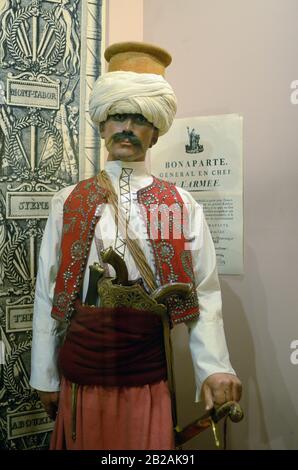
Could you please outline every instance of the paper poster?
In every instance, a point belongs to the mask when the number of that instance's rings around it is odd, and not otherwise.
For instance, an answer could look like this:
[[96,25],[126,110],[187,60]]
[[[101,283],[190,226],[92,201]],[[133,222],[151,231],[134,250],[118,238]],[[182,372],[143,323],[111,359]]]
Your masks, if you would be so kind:
[[151,149],[151,171],[158,177],[172,182],[176,185],[185,189],[203,206],[205,216],[209,226],[216,250],[219,274],[243,274],[243,192],[242,117],[236,114],[176,119],[168,133],[160,138],[157,145]]

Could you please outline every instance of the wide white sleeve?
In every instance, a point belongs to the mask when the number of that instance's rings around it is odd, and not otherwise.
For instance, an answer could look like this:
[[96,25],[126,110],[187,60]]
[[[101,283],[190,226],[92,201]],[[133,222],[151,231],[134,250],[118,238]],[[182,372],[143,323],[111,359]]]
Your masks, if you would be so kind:
[[[52,302],[54,294],[55,282],[59,264],[59,259],[63,218],[63,206],[65,198],[59,192],[52,198],[50,212],[45,229],[40,249],[38,264],[38,269],[36,283],[34,308],[33,319],[33,332],[31,358],[31,370],[30,385],[35,389],[43,391],[58,391],[60,384],[59,373],[57,367],[57,354],[63,332],[61,323],[51,317]],[[64,195],[65,190],[62,190]]]
[[200,312],[198,319],[186,323],[189,330],[189,343],[194,369],[197,389],[196,396],[196,401],[199,400],[202,385],[205,379],[213,373],[227,373],[236,374],[230,362],[226,341],[222,313],[222,300],[216,262],[216,255],[213,241],[201,206],[189,195],[188,200],[188,205],[191,206],[191,212],[190,224],[191,230],[188,248],[191,249],[194,273],[199,304]]

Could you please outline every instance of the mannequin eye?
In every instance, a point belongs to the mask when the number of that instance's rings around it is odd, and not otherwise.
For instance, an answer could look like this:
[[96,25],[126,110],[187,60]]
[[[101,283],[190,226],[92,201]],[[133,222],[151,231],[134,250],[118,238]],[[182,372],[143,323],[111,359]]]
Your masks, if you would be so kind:
[[134,122],[138,124],[142,124],[151,125],[151,123],[149,123],[149,122],[144,116],[140,114],[137,114],[133,116],[134,120]]
[[111,120],[119,122],[123,122],[127,119],[128,115],[126,114],[114,114],[109,117]]

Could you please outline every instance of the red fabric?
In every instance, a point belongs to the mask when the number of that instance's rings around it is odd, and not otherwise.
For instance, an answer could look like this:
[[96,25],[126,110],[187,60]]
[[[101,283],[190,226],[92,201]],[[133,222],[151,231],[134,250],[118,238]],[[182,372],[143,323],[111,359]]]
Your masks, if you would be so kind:
[[82,279],[85,269],[96,224],[100,217],[100,213],[96,213],[96,208],[101,204],[106,203],[106,191],[98,186],[96,176],[87,180],[78,183],[65,202],[64,206],[63,223],[63,233],[61,245],[61,259],[56,281],[52,310],[51,315],[58,320],[63,320],[66,318],[70,318],[73,312],[73,305],[81,286]]
[[130,308],[98,308],[83,306],[77,300],[74,308],[76,312],[72,320],[64,343],[59,353],[58,363],[63,375],[69,380],[78,384],[97,384],[113,386],[137,386],[157,382],[166,378],[166,364],[163,340],[162,322],[158,316],[146,311],[142,311]]
[[152,385],[147,385],[140,387],[114,387],[92,386],[80,386],[78,390],[77,405],[77,423],[76,427],[77,435],[75,442],[71,436],[71,384],[67,380],[62,379],[58,413],[52,435],[50,449],[55,450],[174,450],[174,444],[173,425],[171,415],[171,404],[167,383],[163,381]]
[[[70,319],[74,309],[74,304],[81,286],[92,241],[96,224],[100,218],[100,214],[97,210],[100,205],[106,202],[106,191],[97,184],[97,178],[93,177],[78,184],[64,203],[63,233],[61,245],[61,261],[56,280],[53,303],[52,316],[59,320]],[[153,183],[147,187],[140,189],[137,194],[138,200],[144,207],[144,217],[148,232],[148,237],[153,248],[154,258],[158,271],[161,285],[174,281],[194,284],[194,280],[191,253],[186,247],[186,241],[180,226],[187,222],[187,211],[179,192],[173,184],[153,177]],[[174,296],[168,303],[168,310],[173,324],[181,322],[197,317],[199,313],[198,301],[195,288],[186,301]],[[161,220],[159,225],[155,231],[155,224],[151,223],[154,205],[158,210],[161,206],[170,209],[170,220],[166,218],[164,224]],[[162,225],[165,231],[169,230],[169,235],[164,236]]]
[[[189,222],[187,209],[175,185],[169,182],[153,177],[153,182],[150,186],[140,189],[137,194],[139,202],[143,208],[143,214],[147,228],[148,238],[153,249],[154,257],[162,285],[172,282],[190,283],[195,284],[191,253],[187,246],[187,242],[185,238],[184,231]],[[199,316],[199,309],[197,295],[194,288],[187,300],[176,298],[170,299],[167,304],[171,317],[172,323],[179,323]]]

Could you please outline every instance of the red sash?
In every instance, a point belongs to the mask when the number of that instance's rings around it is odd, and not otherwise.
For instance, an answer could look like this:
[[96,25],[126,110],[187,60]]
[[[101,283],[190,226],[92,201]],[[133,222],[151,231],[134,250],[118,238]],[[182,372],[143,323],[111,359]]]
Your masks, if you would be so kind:
[[130,308],[99,308],[84,306],[77,300],[75,304],[75,311],[64,343],[60,350],[58,362],[62,375],[72,382],[83,385],[124,386],[140,386],[158,382],[166,379],[166,363],[163,342],[163,334],[161,321],[159,317],[149,312]]

